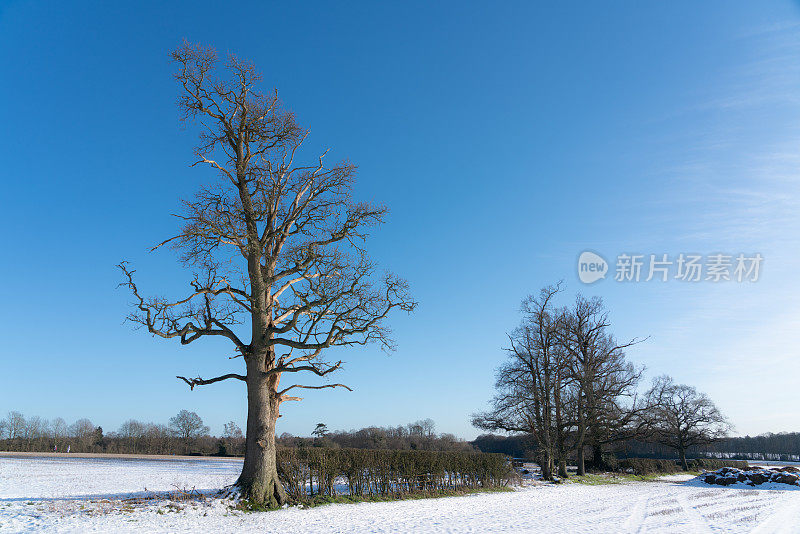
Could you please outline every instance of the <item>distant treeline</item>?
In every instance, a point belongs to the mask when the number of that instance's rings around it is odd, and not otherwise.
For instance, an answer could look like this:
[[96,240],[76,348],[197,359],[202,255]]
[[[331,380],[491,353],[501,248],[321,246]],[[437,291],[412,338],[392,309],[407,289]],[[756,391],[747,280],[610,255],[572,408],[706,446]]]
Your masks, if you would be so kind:
[[[244,456],[244,437],[241,429],[233,422],[226,423],[221,436],[213,436],[198,414],[183,410],[166,424],[128,420],[115,431],[108,432],[84,418],[68,425],[61,417],[49,421],[36,416],[27,418],[19,412],[10,412],[5,419],[0,420],[0,451],[109,453],[172,455],[176,454],[201,455]],[[285,432],[276,440],[279,447],[309,447],[473,452],[485,450],[448,433],[437,433],[433,420],[426,419],[402,426],[390,427],[371,427],[350,431],[328,431],[326,425],[319,423],[312,433],[312,437],[298,437]],[[512,442],[518,438],[497,438]]]
[[[800,461],[800,432],[767,433],[756,436],[733,437],[725,438],[701,447],[691,447],[687,452],[690,457],[726,458],[752,460]],[[655,443],[644,443],[637,441],[628,441],[618,451],[618,456],[661,458],[674,458],[674,451]]]
[[314,437],[308,438],[294,436],[288,433],[281,434],[276,441],[279,446],[290,447],[317,446],[333,448],[412,450],[445,451],[458,451],[469,452],[475,450],[470,443],[458,438],[452,434],[436,432],[435,423],[430,419],[426,419],[402,426],[390,427],[367,427],[359,430],[343,431],[328,431],[326,425],[320,423],[312,433]]
[[234,422],[227,423],[222,437],[209,436],[209,429],[195,412],[182,410],[171,418],[168,425],[128,420],[116,431],[106,433],[103,428],[84,417],[68,425],[62,417],[48,420],[36,416],[27,417],[16,411],[9,412],[5,419],[0,420],[0,451],[96,453],[148,454],[169,455],[179,454],[202,455],[228,455],[230,451],[244,446],[242,432]]
[[[762,435],[724,438],[711,444],[699,447],[690,447],[686,454],[691,458],[716,458],[753,460],[800,461],[800,432],[791,433],[767,433]],[[484,452],[498,452],[517,458],[534,458],[536,454],[536,446],[530,438],[522,435],[502,436],[488,434],[480,436],[471,442],[475,449]],[[675,450],[658,443],[629,440],[618,443],[612,451],[617,458],[641,458],[676,459]]]
[[524,458],[529,459],[533,458],[533,452],[535,449],[535,444],[532,438],[526,435],[521,435],[501,436],[489,434],[485,434],[477,437],[471,444],[477,451],[491,453],[501,453],[514,458]]
[[[26,418],[20,412],[10,412],[0,423],[0,450],[42,452],[85,452],[130,454],[243,456],[244,452],[244,435],[233,421],[226,424],[221,436],[212,436],[197,413],[182,410],[166,424],[128,420],[115,431],[107,432],[84,417],[68,425],[61,417],[49,421],[35,416]],[[528,435],[500,435],[484,434],[469,442],[447,433],[437,433],[433,420],[426,419],[405,425],[392,427],[370,427],[348,431],[329,431],[321,422],[312,432],[312,437],[298,437],[284,432],[276,441],[281,447],[313,447],[359,449],[414,450],[501,453],[514,458],[534,458],[536,445]],[[726,438],[709,445],[689,448],[688,457],[714,457],[735,459],[800,461],[800,433],[768,433],[758,436]],[[630,440],[620,443],[613,451],[617,457],[675,458],[674,450],[657,443]]]

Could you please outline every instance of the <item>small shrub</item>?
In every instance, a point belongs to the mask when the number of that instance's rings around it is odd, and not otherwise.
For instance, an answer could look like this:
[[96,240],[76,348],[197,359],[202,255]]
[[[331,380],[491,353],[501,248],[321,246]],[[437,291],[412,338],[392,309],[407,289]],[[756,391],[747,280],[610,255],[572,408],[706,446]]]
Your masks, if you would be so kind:
[[268,503],[260,503],[250,500],[243,499],[230,508],[238,511],[250,513],[251,512],[261,512],[272,511],[277,508],[271,508]]

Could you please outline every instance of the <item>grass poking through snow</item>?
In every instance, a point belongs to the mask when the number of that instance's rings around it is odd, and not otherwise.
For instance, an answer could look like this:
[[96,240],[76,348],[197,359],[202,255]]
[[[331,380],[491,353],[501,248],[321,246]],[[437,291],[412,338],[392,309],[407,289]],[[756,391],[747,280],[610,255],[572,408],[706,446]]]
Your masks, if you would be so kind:
[[[597,485],[620,484],[632,482],[643,481],[648,482],[657,481],[663,477],[674,473],[657,473],[645,475],[640,475],[617,473],[601,473],[597,474],[587,474],[583,476],[572,476],[562,482],[575,483],[587,485]],[[678,473],[688,475],[697,476],[699,472],[690,471]]]
[[[401,493],[394,495],[355,496],[343,495],[318,495],[307,497],[293,505],[301,509],[310,508],[332,504],[349,504],[373,502],[386,502],[402,500],[413,500],[461,496],[482,493],[513,492],[514,488],[506,487],[499,487],[495,488],[485,488],[458,490],[443,490],[409,493]],[[250,501],[242,500],[230,508],[238,511],[249,512],[263,512],[276,510],[263,505],[254,503]]]

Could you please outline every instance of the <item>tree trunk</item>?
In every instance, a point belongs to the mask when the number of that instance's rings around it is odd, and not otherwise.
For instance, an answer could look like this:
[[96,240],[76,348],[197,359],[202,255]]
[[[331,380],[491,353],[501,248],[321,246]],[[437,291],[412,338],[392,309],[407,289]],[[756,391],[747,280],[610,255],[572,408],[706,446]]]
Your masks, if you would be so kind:
[[253,372],[248,369],[247,385],[248,395],[248,412],[245,457],[243,468],[237,483],[244,499],[273,508],[279,507],[287,502],[288,497],[278,477],[276,458],[275,431],[278,409],[277,401],[271,398],[269,388],[261,370]]
[[593,445],[593,458],[592,465],[594,470],[601,471],[606,471],[606,466],[602,456],[602,446],[597,444]]
[[577,458],[577,476],[585,476],[585,448],[587,428],[584,411],[585,401],[584,396],[579,390],[578,399],[578,404],[577,408],[578,412],[578,435],[576,440]]
[[567,466],[566,461],[565,455],[562,453],[559,458],[558,463],[558,473],[559,477],[564,478],[568,478]]
[[585,446],[582,445],[578,447],[577,454],[577,476],[581,476],[585,475]]
[[544,449],[540,455],[540,464],[541,472],[543,480],[553,480],[552,467],[553,464],[551,452],[547,449]]
[[556,380],[556,389],[554,393],[555,405],[555,421],[556,429],[555,434],[557,450],[558,464],[558,476],[564,478],[568,478],[566,463],[566,459],[567,455],[564,440],[563,430],[564,426],[561,410],[561,401],[560,388],[563,387],[559,371]]
[[688,471],[688,464],[686,458],[686,453],[685,448],[681,447],[682,448],[679,448],[680,459],[682,468],[684,471]]

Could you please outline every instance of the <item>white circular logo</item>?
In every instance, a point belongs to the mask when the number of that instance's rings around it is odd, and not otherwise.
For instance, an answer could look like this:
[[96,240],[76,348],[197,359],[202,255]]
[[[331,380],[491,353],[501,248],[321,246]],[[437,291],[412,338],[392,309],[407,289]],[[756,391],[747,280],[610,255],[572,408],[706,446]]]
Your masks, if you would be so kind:
[[608,271],[608,264],[604,258],[594,252],[588,251],[583,251],[578,258],[578,276],[581,282],[586,284],[590,284],[604,278]]

